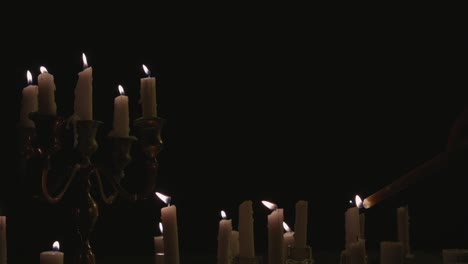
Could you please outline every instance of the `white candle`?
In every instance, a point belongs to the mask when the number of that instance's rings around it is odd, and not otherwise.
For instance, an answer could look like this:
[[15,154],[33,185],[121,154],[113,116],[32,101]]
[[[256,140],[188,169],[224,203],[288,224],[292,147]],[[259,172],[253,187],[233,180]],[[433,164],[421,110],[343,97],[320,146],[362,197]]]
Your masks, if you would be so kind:
[[[365,215],[364,213],[360,213],[359,216],[360,231],[359,234],[360,234],[359,238],[361,239],[365,239]],[[355,202],[357,207],[359,208],[363,208],[363,203],[361,198],[357,195],[356,194]]]
[[40,69],[41,73],[38,77],[38,112],[42,114],[49,115],[56,115],[55,91],[56,87],[54,81],[54,76],[47,72],[47,69],[41,65]]
[[294,235],[295,247],[301,248],[305,248],[307,245],[307,232],[308,206],[308,202],[306,201],[301,201],[303,200],[296,202],[295,209],[295,227],[294,225],[295,230]]
[[284,235],[283,233],[284,249],[284,258],[287,259],[288,253],[288,248],[291,247],[295,246],[295,232],[293,232],[289,226],[284,222],[283,223],[283,227],[285,231]]
[[124,95],[124,89],[120,84],[118,87],[120,93],[121,94],[114,99],[114,108],[113,125],[113,129],[110,133],[111,136],[116,137],[128,137],[130,128],[129,127],[129,116],[128,97]]
[[93,120],[93,94],[92,79],[92,67],[88,67],[87,60],[85,55],[83,52],[82,56],[83,62],[83,71],[78,73],[78,79],[75,90],[74,113],[79,120]]
[[226,219],[226,213],[222,210],[221,213],[222,218],[219,223],[218,234],[218,240],[217,263],[220,264],[229,264],[230,262],[229,249],[230,251],[230,243],[232,228],[232,220],[230,219]]
[[7,252],[6,225],[6,216],[0,216],[0,264],[7,264]]
[[346,246],[344,247],[349,248],[350,244],[357,241],[360,235],[360,225],[359,212],[359,208],[355,207],[350,207],[345,213],[345,236]]
[[366,256],[365,241],[363,240],[360,240],[350,243],[349,247],[345,250],[345,254],[344,254],[346,259],[344,263],[359,264],[365,264],[367,263]]
[[404,260],[403,247],[401,242],[386,241],[382,241],[381,243],[380,241],[380,264],[403,264]]
[[255,256],[254,238],[253,221],[253,216],[252,201],[248,200],[241,203],[239,207],[239,224],[238,228],[239,236],[239,256],[245,258],[254,258]]
[[163,230],[163,226],[161,222],[159,222],[159,227],[161,234],[162,235],[156,236],[154,237],[155,255],[155,264],[164,264],[164,243]]
[[283,251],[284,253],[283,228],[283,209],[277,207],[277,205],[266,201],[262,201],[263,204],[271,210],[273,210],[268,216],[268,254],[269,264],[280,264],[284,263],[284,256]]
[[146,78],[141,78],[140,83],[140,98],[142,106],[142,117],[145,118],[157,117],[156,88],[156,81],[155,77],[151,77],[151,73],[145,65],[142,66],[147,76]]
[[164,249],[165,259],[166,263],[175,264],[179,264],[180,260],[179,253],[178,230],[177,221],[177,214],[175,205],[170,205],[171,197],[167,196],[160,193],[156,193],[159,198],[165,202],[168,206],[161,208],[161,215],[162,223],[164,230]]
[[411,254],[409,236],[409,220],[408,207],[401,207],[397,208],[397,215],[398,237],[398,241],[402,243],[403,247],[403,254],[406,256],[410,256]]
[[239,255],[239,232],[235,230],[233,230],[231,231],[230,242],[230,256],[233,258]]
[[41,252],[40,255],[40,264],[63,264],[64,262],[64,253],[59,251],[59,244],[56,240],[53,245],[53,251],[49,251]]
[[20,114],[20,125],[23,127],[35,127],[34,122],[29,118],[29,114],[38,110],[38,85],[32,85],[32,76],[30,72],[31,71],[27,71],[27,75],[28,85],[22,91],[21,111]]

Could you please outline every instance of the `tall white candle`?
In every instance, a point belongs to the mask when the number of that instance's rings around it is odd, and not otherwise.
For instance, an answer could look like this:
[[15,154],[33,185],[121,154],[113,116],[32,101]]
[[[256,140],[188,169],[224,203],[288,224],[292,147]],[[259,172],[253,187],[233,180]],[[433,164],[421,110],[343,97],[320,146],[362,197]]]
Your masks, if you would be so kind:
[[32,85],[32,76],[30,72],[31,71],[27,71],[27,75],[28,85],[22,91],[22,96],[20,116],[20,125],[23,127],[35,127],[34,122],[29,118],[29,114],[38,110],[38,85]]
[[295,232],[293,232],[289,226],[284,222],[283,223],[283,227],[285,231],[284,235],[283,233],[284,248],[283,255],[284,253],[284,258],[287,259],[288,253],[288,248],[291,247],[295,246]]
[[0,216],[0,264],[7,264],[7,247],[6,222],[6,216]]
[[113,125],[113,129],[110,133],[111,136],[116,137],[128,137],[130,128],[129,127],[129,116],[128,97],[124,95],[124,89],[120,84],[118,87],[120,93],[121,94],[114,99],[114,106]]
[[161,234],[162,235],[156,236],[154,237],[155,255],[155,264],[164,264],[164,243],[163,230],[163,226],[161,222],[159,222],[159,227]]
[[262,201],[263,204],[271,210],[273,210],[268,216],[268,254],[269,264],[280,264],[284,263],[283,227],[283,209],[276,206],[278,205],[266,201]]
[[156,193],[159,198],[165,202],[168,206],[161,208],[161,215],[162,223],[164,230],[164,249],[165,259],[166,263],[176,264],[180,264],[179,248],[178,235],[177,216],[176,205],[170,205],[171,198],[170,197],[160,193]]
[[306,201],[301,201],[303,200],[296,202],[295,209],[295,223],[294,230],[295,228],[294,237],[295,247],[301,248],[305,248],[307,245],[307,233],[308,211],[308,202]]
[[147,75],[147,77],[140,79],[140,98],[142,106],[142,117],[145,118],[157,117],[157,113],[156,90],[156,81],[155,77],[151,77],[151,73],[145,65],[142,66],[144,70]]
[[360,235],[360,231],[359,230],[360,226],[359,219],[359,208],[355,207],[352,207],[345,211],[345,233],[346,247],[347,249],[350,245],[350,244],[357,241]]
[[92,80],[93,82],[92,75],[92,67],[88,67],[87,59],[84,53],[82,54],[83,64],[83,71],[78,73],[78,80],[76,85],[75,92],[74,110],[75,114],[79,120],[93,120],[93,91]]
[[235,230],[233,230],[231,231],[230,242],[230,256],[233,258],[239,255],[239,232]]
[[406,205],[405,207],[401,207],[397,208],[397,215],[398,237],[398,241],[402,243],[403,247],[403,253],[406,257],[411,255],[410,245],[409,234],[409,217],[408,208]]
[[218,234],[218,240],[217,263],[220,264],[229,264],[230,262],[230,257],[229,253],[230,247],[230,243],[232,227],[232,220],[230,219],[226,219],[226,213],[222,210],[221,213],[222,218],[219,223]]
[[64,262],[64,253],[59,251],[60,247],[59,248],[59,244],[56,240],[53,245],[53,251],[49,251],[41,252],[40,255],[40,264],[63,264]]
[[41,66],[40,69],[41,73],[38,77],[38,112],[42,114],[49,115],[56,115],[55,89],[56,89],[54,81],[54,76],[49,73],[45,67]]
[[381,241],[380,244],[380,264],[403,264],[404,262],[403,247],[401,242],[385,241]]
[[239,256],[245,258],[255,258],[254,236],[253,221],[253,216],[252,201],[248,200],[241,203],[239,207],[239,224],[238,228],[239,236]]

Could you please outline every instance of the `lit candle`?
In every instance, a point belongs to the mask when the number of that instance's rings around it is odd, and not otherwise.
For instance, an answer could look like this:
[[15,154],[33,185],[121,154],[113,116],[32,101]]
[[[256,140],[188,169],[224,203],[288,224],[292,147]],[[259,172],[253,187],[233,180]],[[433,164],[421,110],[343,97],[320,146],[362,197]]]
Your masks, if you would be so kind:
[[60,247],[59,243],[60,242],[56,241],[53,244],[53,250],[51,251],[40,252],[40,263],[43,264],[63,264],[64,262],[64,253],[59,251]]
[[380,263],[383,264],[403,264],[404,262],[403,247],[401,243],[401,242],[386,241],[382,241],[381,243],[380,241]]
[[0,264],[7,264],[7,248],[6,229],[6,216],[0,216]]
[[284,244],[284,249],[283,253],[285,258],[287,258],[288,254],[288,249],[289,247],[293,247],[295,244],[295,234],[287,224],[286,222],[283,222],[283,227],[285,231],[285,232],[283,236]]
[[397,208],[397,218],[398,234],[398,238],[399,242],[401,242],[403,246],[403,252],[404,256],[411,256],[410,244],[409,235],[409,219],[408,208],[406,205],[405,207],[401,207]]
[[125,95],[123,87],[120,84],[118,87],[120,93],[121,94],[114,99],[114,108],[113,125],[113,129],[110,133],[110,136],[117,137],[128,137],[130,128],[129,127],[129,116],[128,97]]
[[303,200],[296,202],[295,209],[295,224],[294,229],[295,227],[294,238],[295,244],[294,246],[298,248],[305,248],[307,245],[307,230],[308,208],[308,202],[306,201],[301,201]]
[[55,91],[56,87],[54,81],[54,76],[49,73],[45,67],[41,66],[40,69],[41,73],[38,77],[38,112],[45,115],[56,115]]
[[239,223],[238,227],[239,237],[239,256],[243,258],[254,258],[255,256],[254,238],[253,221],[253,216],[252,201],[248,200],[241,203],[239,207]]
[[142,118],[148,118],[157,117],[156,96],[156,81],[155,77],[151,77],[151,73],[145,65],[142,66],[147,76],[146,78],[141,78],[140,83],[140,98],[142,106]]
[[231,260],[230,259],[229,252],[230,246],[230,242],[232,227],[232,220],[230,219],[226,219],[226,213],[223,211],[221,211],[221,216],[222,218],[219,223],[218,236],[218,240],[217,263],[220,264],[229,264]]
[[284,257],[283,250],[284,252],[283,229],[283,209],[278,208],[276,204],[266,201],[262,201],[263,204],[272,211],[268,216],[268,258],[270,264],[280,264],[284,263]]
[[27,76],[28,86],[22,89],[22,95],[21,107],[20,118],[20,125],[23,127],[35,127],[34,123],[29,117],[29,113],[38,111],[38,85],[32,85],[32,76],[30,71],[27,71]]
[[162,224],[164,228],[164,249],[165,259],[166,263],[177,264],[180,262],[179,257],[178,228],[177,221],[176,205],[170,205],[171,197],[165,195],[158,192],[155,193],[161,200],[165,202],[168,206],[161,208],[161,214]]
[[[359,212],[359,208],[354,206],[350,208],[345,212],[345,238],[346,246],[344,247],[348,248],[349,247],[351,243],[358,241],[358,240],[360,236],[360,223]],[[358,200],[358,196],[356,196],[356,201]]]
[[156,236],[154,237],[155,255],[155,264],[164,264],[164,243],[163,230],[163,226],[161,222],[159,222],[159,227],[161,234],[160,236]]
[[[360,213],[359,215],[360,233],[359,238],[361,239],[365,239],[365,215],[364,213]],[[361,208],[363,208],[363,202],[361,198],[357,195],[356,195],[355,199],[356,207]]]
[[78,73],[78,79],[75,90],[74,113],[76,117],[80,120],[93,120],[93,101],[92,72],[92,67],[88,67],[87,59],[84,53],[82,54],[83,66],[83,71]]
[[239,255],[239,232],[235,230],[233,230],[231,231],[230,242],[230,256],[233,258]]

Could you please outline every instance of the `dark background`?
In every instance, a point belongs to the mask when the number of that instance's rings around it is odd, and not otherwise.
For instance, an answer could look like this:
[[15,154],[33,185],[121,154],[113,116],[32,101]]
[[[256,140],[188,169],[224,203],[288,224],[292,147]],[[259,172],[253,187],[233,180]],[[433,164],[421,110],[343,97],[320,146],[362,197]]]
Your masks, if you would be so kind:
[[[2,101],[4,150],[0,188],[2,213],[8,216],[9,260],[21,255],[38,256],[39,252],[49,249],[53,241],[60,240],[65,252],[73,230],[67,204],[51,205],[27,199],[31,183],[21,183],[15,144],[22,88],[26,86],[26,71],[31,70],[35,80],[43,64],[55,77],[58,114],[67,118],[73,112],[73,95],[78,73],[82,68],[81,53],[85,52],[94,71],[94,118],[105,122],[99,135],[104,135],[111,129],[113,104],[118,84],[123,85],[130,100],[131,121],[139,117],[139,81],[144,75],[140,64],[146,64],[157,78],[158,115],[168,121],[163,132],[164,148],[159,157],[160,166],[157,191],[170,195],[177,206],[181,256],[215,255],[219,210],[226,210],[237,230],[238,204],[249,199],[254,202],[256,252],[263,254],[267,249],[266,219],[268,212],[259,201],[268,199],[285,209],[285,220],[292,226],[294,222],[294,203],[300,199],[309,201],[309,242],[314,250],[341,250],[344,244],[344,213],[354,195],[367,196],[445,149],[452,124],[466,106],[467,34],[456,19],[407,17],[402,15],[344,15],[332,12],[310,19],[300,16],[271,13],[264,10],[240,15],[216,14],[187,16],[177,12],[165,18],[158,18],[159,10],[141,14],[142,20],[133,19],[124,12],[103,18],[83,16],[70,24],[66,14],[30,18],[31,29],[6,26],[6,40],[2,64]],[[401,193],[366,211],[368,248],[376,249],[381,240],[396,240],[396,207],[408,204],[410,209],[412,246],[417,249],[437,250],[443,248],[468,246],[466,160],[462,159],[441,172],[427,177]],[[152,255],[152,237],[159,234],[157,227],[163,203],[156,198],[134,204],[121,201],[107,207],[96,197],[102,211],[92,239],[95,255]]]

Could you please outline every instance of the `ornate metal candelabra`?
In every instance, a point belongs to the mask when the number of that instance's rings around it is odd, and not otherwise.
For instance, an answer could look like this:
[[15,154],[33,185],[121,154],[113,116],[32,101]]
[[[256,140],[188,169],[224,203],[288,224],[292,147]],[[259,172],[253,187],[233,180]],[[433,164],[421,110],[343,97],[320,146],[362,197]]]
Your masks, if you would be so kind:
[[[93,154],[98,150],[98,143],[95,137],[102,122],[93,120],[76,121],[75,125],[77,141],[72,150],[74,154],[71,169],[59,179],[63,184],[56,190],[49,190],[49,175],[53,169],[52,159],[63,149],[62,133],[65,128],[66,120],[60,117],[40,114],[35,112],[30,114],[30,118],[34,121],[36,129],[23,128],[21,132],[22,145],[21,154],[26,163],[35,156],[40,162],[40,170],[42,197],[51,204],[55,204],[67,197],[66,201],[71,206],[74,220],[77,225],[77,234],[80,239],[80,244],[75,253],[74,258],[74,264],[96,264],[95,258],[90,243],[90,235],[99,216],[99,209],[92,191],[95,186],[101,198],[106,204],[112,204],[118,196],[131,201],[142,200],[154,196],[158,166],[157,157],[163,146],[161,135],[163,119],[159,118],[140,118],[134,122],[134,131],[136,136],[122,137],[116,137],[108,136],[109,152],[107,166],[93,162]],[[120,184],[125,175],[124,170],[131,161],[130,151],[134,141],[138,143],[140,151],[145,160],[146,172],[141,180],[143,187],[131,194]],[[110,194],[106,194],[104,183],[110,184]]]

